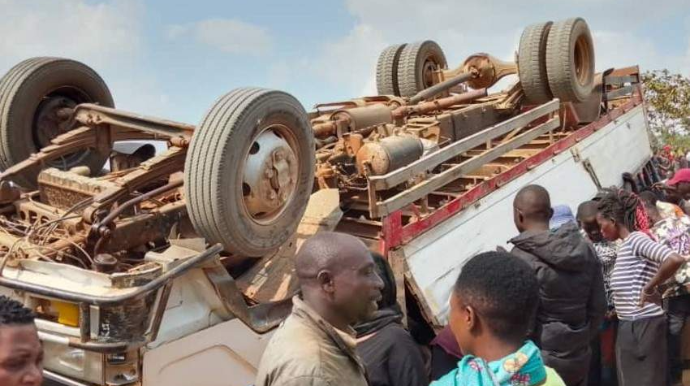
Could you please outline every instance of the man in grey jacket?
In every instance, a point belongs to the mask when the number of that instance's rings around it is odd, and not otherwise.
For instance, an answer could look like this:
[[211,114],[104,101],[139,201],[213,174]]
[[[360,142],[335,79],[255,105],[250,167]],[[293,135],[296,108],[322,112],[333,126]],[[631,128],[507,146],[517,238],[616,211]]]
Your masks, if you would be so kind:
[[590,355],[590,340],[594,338],[603,319],[606,309],[604,286],[601,266],[592,248],[581,235],[575,223],[568,223],[553,231],[549,231],[549,221],[553,213],[548,192],[540,185],[529,185],[519,191],[514,201],[514,223],[521,234],[509,241],[515,246],[511,253],[529,263],[536,275],[540,285],[540,303],[533,337],[541,349],[545,364],[555,369],[568,386],[586,386]]
[[367,386],[366,370],[356,353],[355,332],[351,326],[357,322],[368,320],[377,309],[377,303],[381,298],[382,280],[377,274],[372,256],[363,243],[355,237],[340,233],[323,232],[316,235],[305,242],[296,257],[295,270],[300,282],[301,296],[294,296],[292,313],[275,333],[262,357],[257,376],[257,386],[334,386],[338,385]]

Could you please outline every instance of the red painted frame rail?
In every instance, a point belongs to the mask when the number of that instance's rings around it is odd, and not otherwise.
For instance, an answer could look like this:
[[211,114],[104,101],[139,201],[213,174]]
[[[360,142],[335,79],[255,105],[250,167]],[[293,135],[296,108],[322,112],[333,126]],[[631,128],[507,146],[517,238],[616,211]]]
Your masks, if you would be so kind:
[[382,254],[387,255],[387,251],[410,241],[484,197],[514,179],[566,150],[607,125],[642,103],[640,88],[636,86],[629,102],[609,112],[596,121],[575,131],[570,135],[556,142],[540,152],[522,161],[506,171],[476,186],[459,197],[454,199],[420,220],[403,226],[402,221],[402,213],[399,209],[382,219],[382,234],[380,240]]

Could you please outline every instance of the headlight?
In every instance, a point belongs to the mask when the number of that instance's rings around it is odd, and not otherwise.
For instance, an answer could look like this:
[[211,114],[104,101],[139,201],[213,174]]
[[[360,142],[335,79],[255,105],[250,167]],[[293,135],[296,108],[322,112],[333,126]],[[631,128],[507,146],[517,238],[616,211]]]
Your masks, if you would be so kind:
[[136,351],[126,353],[102,354],[69,347],[63,344],[43,340],[45,358],[44,365],[46,369],[67,377],[80,381],[98,384],[119,385],[128,385],[139,380],[138,352]]
[[77,380],[100,384],[104,384],[104,372],[103,365],[104,361],[103,354],[96,353],[69,347],[63,344],[43,340],[44,356],[44,367],[49,370],[57,373]]

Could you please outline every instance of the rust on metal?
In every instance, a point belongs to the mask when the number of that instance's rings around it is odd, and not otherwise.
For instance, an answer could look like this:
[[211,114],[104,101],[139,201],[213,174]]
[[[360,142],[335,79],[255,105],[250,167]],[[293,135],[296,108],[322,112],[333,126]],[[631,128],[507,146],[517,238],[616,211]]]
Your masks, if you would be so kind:
[[487,90],[484,89],[470,91],[465,93],[439,99],[434,101],[426,102],[411,106],[402,106],[393,111],[393,117],[398,118],[404,117],[411,114],[425,114],[434,111],[440,111],[455,105],[469,102],[487,96]]

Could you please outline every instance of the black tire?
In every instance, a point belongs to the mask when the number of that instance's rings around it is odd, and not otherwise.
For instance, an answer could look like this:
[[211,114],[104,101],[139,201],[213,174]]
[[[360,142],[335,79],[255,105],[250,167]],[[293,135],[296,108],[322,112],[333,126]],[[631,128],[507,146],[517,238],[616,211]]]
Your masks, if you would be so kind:
[[[100,76],[89,67],[79,62],[67,59],[46,57],[38,57],[23,61],[8,71],[0,81],[0,168],[4,170],[26,159],[49,143],[49,139],[58,134],[48,136],[38,132],[37,117],[41,106],[48,101],[54,101],[70,108],[81,103],[94,103],[109,107],[114,107],[113,99],[107,86]],[[69,168],[80,165],[88,166],[94,172],[100,171],[108,156],[108,152],[103,153],[88,149],[74,154],[48,165],[63,168]],[[23,172],[12,180],[23,188],[32,189],[37,187],[37,176],[40,171],[38,167]]]
[[594,85],[595,60],[592,36],[586,22],[581,18],[571,18],[554,24],[549,33],[547,44],[546,57],[547,72],[550,88],[553,95],[564,102],[582,102],[589,98]]
[[529,103],[536,104],[542,104],[550,101],[553,97],[549,88],[546,64],[546,54],[547,38],[553,22],[549,21],[528,26],[521,35],[518,53],[518,68],[519,76],[523,91]]
[[378,95],[391,95],[400,96],[398,81],[397,77],[398,71],[398,64],[400,55],[406,44],[389,46],[382,51],[377,61],[376,76],[377,89]]
[[447,65],[445,56],[439,45],[432,40],[424,41],[406,45],[401,52],[398,67],[398,84],[400,91],[400,96],[407,97],[411,97],[432,85],[425,75],[427,69],[432,67],[446,69]]
[[[229,253],[250,257],[258,257],[274,251],[294,233],[304,213],[313,185],[315,161],[313,133],[304,108],[295,98],[285,92],[255,88],[241,88],[233,91],[220,98],[207,113],[193,135],[188,151],[185,166],[185,192],[189,216],[198,233],[212,243],[221,243]],[[290,133],[283,133],[297,157],[297,181],[294,189],[278,214],[270,222],[260,223],[255,221],[245,205],[244,194],[244,166],[257,137],[276,125],[284,125]]]

